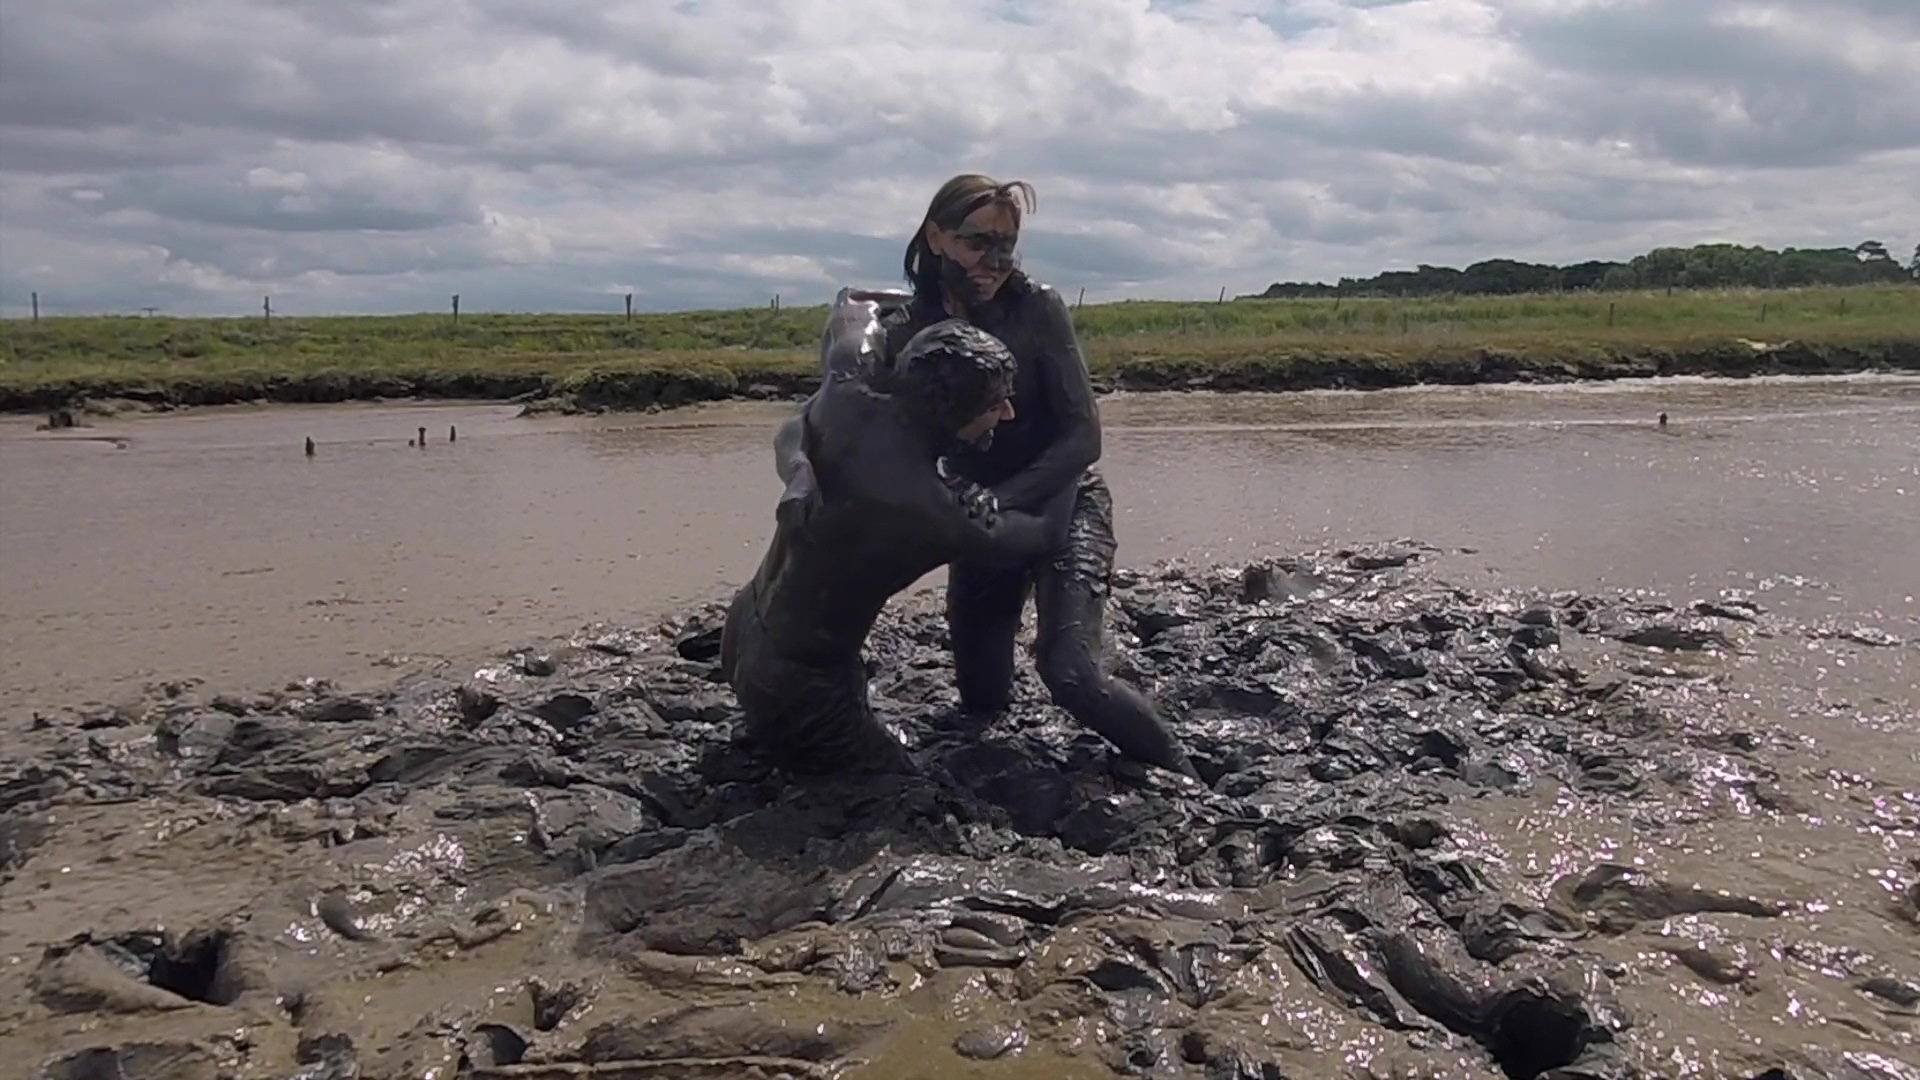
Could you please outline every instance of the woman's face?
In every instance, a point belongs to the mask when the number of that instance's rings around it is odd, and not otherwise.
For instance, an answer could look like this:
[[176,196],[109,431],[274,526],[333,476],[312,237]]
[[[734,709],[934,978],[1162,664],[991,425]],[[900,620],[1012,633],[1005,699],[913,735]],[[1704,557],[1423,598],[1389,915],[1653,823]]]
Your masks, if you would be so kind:
[[933,223],[928,223],[928,240],[933,251],[953,264],[949,287],[964,288],[968,303],[988,302],[1007,281],[1015,267],[1014,254],[1018,239],[1018,226],[1012,208],[996,201],[977,209],[953,230],[946,230]]

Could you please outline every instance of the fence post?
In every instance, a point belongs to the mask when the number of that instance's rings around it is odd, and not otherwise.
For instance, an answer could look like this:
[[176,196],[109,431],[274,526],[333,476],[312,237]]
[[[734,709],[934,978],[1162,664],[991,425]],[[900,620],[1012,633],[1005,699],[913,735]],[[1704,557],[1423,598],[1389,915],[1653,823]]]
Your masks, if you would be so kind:
[[1084,303],[1085,289],[1083,286],[1079,291],[1079,295],[1075,305],[1076,310]]
[[631,293],[625,294],[625,317],[626,321],[630,322],[632,318],[632,305],[633,297]]
[[459,294],[452,294],[452,318],[453,322],[457,323],[459,315]]
[[1615,303],[1610,301],[1608,306],[1607,325],[1610,327],[1614,325],[1615,315]]
[[1226,292],[1226,288],[1223,286],[1220,291],[1218,302],[1223,303],[1225,299]]
[[270,296],[263,297],[263,320],[270,323],[272,314]]
[[1763,303],[1760,313],[1760,322],[1765,323],[1768,311],[1768,304],[1764,302]]
[[32,321],[37,322],[39,317],[39,311],[38,296],[37,291],[31,293],[32,315]]

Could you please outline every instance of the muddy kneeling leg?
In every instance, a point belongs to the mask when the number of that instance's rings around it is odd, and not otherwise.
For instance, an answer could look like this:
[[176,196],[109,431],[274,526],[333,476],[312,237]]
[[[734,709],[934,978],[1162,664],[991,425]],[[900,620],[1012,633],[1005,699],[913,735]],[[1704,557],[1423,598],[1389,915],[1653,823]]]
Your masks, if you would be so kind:
[[799,664],[779,655],[750,609],[738,620],[729,677],[742,711],[746,730],[757,750],[794,772],[813,774],[860,772],[910,772],[914,770],[904,748],[873,715],[868,699],[865,667],[857,654],[833,665]]
[[1037,618],[1036,666],[1055,703],[1130,757],[1188,775],[1195,774],[1184,750],[1144,694],[1106,672],[1103,665],[1103,620],[1115,551],[1110,493],[1098,475],[1090,471],[1081,478],[1065,551],[1039,568],[1036,584]]
[[734,684],[741,646],[742,630],[748,621],[755,618],[753,585],[749,584],[738,590],[729,605],[722,628],[719,658],[719,668],[722,677],[730,686]]

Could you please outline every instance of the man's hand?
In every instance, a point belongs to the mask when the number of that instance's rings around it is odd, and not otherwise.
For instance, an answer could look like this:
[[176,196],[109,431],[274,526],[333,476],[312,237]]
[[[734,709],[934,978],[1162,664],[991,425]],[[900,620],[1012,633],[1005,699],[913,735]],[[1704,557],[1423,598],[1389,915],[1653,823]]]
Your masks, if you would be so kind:
[[778,524],[796,529],[804,529],[814,520],[822,506],[822,499],[810,465],[803,463],[795,463],[785,489],[776,506],[776,520]]

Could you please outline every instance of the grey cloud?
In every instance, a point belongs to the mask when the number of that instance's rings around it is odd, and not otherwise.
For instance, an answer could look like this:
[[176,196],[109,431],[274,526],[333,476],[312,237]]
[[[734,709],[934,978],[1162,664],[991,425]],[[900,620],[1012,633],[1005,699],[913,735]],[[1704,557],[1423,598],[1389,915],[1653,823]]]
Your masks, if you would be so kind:
[[[457,98],[422,74],[425,69],[361,40],[313,33],[302,7],[297,18],[268,18],[240,4],[182,9],[98,3],[23,7],[10,14],[0,41],[0,64],[9,74],[0,85],[0,113],[17,125],[95,130],[121,125],[140,127],[210,126],[259,132],[273,137],[333,141],[379,138],[428,144],[478,138],[485,130],[459,110]],[[167,25],[176,14],[182,25]]]
[[1119,281],[1156,280],[1196,269],[1192,260],[1169,253],[1149,235],[1122,235],[1079,233],[1051,233],[1022,241],[1024,267],[1038,278],[1093,285]]
[[249,140],[207,128],[155,127],[119,124],[93,129],[38,126],[0,122],[0,172],[30,175],[56,175],[172,167],[203,162],[216,157],[264,148],[267,139]]
[[[614,17],[613,9],[598,6],[530,5],[510,0],[474,0],[474,9],[499,22],[501,26],[553,39],[581,50],[639,64],[666,75],[690,79],[741,78],[771,79],[773,70],[768,63],[729,51],[744,43],[736,36],[692,33],[683,22],[653,20],[644,26]],[[650,16],[658,12],[639,8]]]
[[[1817,41],[1763,27],[1716,23],[1712,5],[1636,3],[1585,8],[1548,15],[1508,15],[1507,26],[1545,74],[1533,94],[1516,101],[1516,117],[1531,130],[1553,130],[1591,140],[1622,138],[1645,143],[1665,159],[1694,164],[1753,167],[1831,165],[1920,142],[1920,98],[1911,87],[1912,71],[1876,72],[1859,67],[1842,54],[1820,51]],[[1884,17],[1893,8],[1865,1],[1851,5]],[[1802,9],[1832,20],[1843,7]],[[1920,53],[1920,35],[1909,43]]]
[[1250,108],[1242,112],[1250,141],[1289,138],[1327,148],[1360,150],[1473,165],[1496,165],[1507,157],[1507,149],[1480,129],[1482,119],[1497,113],[1487,95],[1477,92],[1447,95],[1426,95],[1377,93],[1319,97],[1311,107],[1286,110]]
[[[962,38],[976,63],[934,39],[866,47],[863,22],[807,0],[571,8],[527,0],[209,0],[185,7],[113,0],[9,6],[0,53],[0,307],[23,308],[25,291],[90,295],[99,306],[253,311],[259,282],[292,307],[437,311],[454,291],[468,308],[617,309],[609,287],[632,285],[642,306],[761,303],[768,292],[825,300],[795,255],[851,280],[897,282],[900,247],[941,179],[971,169],[1038,182],[1042,208],[1022,245],[1029,269],[1064,288],[1211,295],[1219,283],[1362,274],[1421,261],[1629,256],[1658,241],[1849,242],[1919,217],[1910,178],[1920,165],[1920,104],[1911,73],[1871,69],[1820,34],[1715,26],[1730,2],[1611,4],[1548,15],[1514,3],[1487,44],[1496,61],[1461,82],[1369,76],[1329,50],[1363,48],[1380,27],[1433,24],[1433,13],[1390,0],[1346,0],[1345,9],[1368,8],[1367,35],[1348,34],[1335,0],[1154,2],[1214,39],[1225,72],[1271,39],[1273,66],[1308,65],[1320,90],[1273,93],[1262,83],[1158,86],[1140,65],[1162,45],[1136,12],[1118,13],[1097,54],[1048,27],[1060,10],[1029,4],[984,5],[937,21],[979,20]],[[1799,16],[1866,29],[1881,51],[1920,50],[1920,4],[1909,0],[1774,0]],[[1233,220],[1184,206],[1170,190],[1200,184]],[[886,220],[858,230],[828,227],[878,213],[874,191],[885,191]],[[544,219],[553,255],[518,230],[522,219]],[[846,51],[797,57],[796,37]],[[1174,59],[1210,46],[1195,38],[1167,51]],[[953,64],[977,77],[954,93]],[[876,8],[873,24],[907,24]]]
[[[866,236],[812,228],[731,228],[720,226],[683,233],[681,245],[701,258],[720,254],[744,256],[749,263],[803,253],[841,280],[876,285],[901,285],[903,250],[916,222],[901,222],[898,238]],[[709,275],[714,282],[768,281],[763,277],[739,273]],[[818,283],[784,282],[791,296],[795,287],[820,291]],[[688,284],[683,278],[676,286]]]
[[280,232],[419,231],[450,225],[471,225],[481,222],[481,212],[469,184],[450,178],[405,184],[362,176],[331,182],[298,174],[284,182],[272,179],[257,183],[223,170],[200,168],[149,171],[138,178],[123,178],[106,185],[99,200],[83,204],[102,214],[122,210],[143,210],[175,221]]

